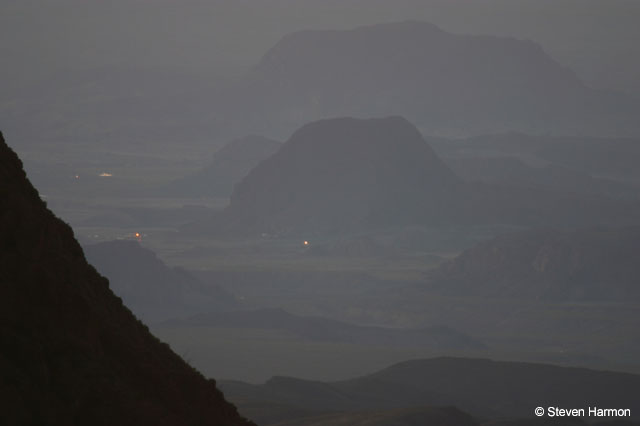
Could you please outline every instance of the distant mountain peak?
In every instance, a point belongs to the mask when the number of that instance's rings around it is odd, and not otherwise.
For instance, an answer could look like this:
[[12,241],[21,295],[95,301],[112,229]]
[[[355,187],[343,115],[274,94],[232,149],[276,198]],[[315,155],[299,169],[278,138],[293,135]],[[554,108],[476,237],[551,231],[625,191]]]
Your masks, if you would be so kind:
[[458,184],[458,179],[439,159],[414,126],[401,116],[372,119],[338,118],[321,120],[300,127],[275,154],[255,167],[236,187],[232,195],[230,206],[216,219],[220,232],[248,232],[258,234],[283,234],[353,231],[358,229],[424,220],[425,217],[440,217],[442,205],[450,195],[450,190]]
[[411,20],[364,26],[343,30],[303,30],[286,35],[266,52],[250,73],[228,96],[229,107],[243,124],[249,123],[260,131],[282,132],[303,123],[333,116],[378,117],[388,115],[402,115],[421,127],[440,134],[475,134],[511,130],[533,132],[543,130],[572,134],[583,133],[589,128],[596,132],[619,132],[622,124],[630,129],[635,127],[633,116],[639,105],[623,96],[600,92],[587,87],[573,71],[557,62],[536,42],[509,37],[450,33],[428,22]]

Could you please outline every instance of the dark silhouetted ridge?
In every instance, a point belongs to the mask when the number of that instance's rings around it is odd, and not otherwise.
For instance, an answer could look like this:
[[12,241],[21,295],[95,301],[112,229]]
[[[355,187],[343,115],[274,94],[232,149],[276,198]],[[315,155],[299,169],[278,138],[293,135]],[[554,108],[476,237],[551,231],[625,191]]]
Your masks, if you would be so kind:
[[223,397],[213,380],[207,380],[150,333],[109,289],[109,283],[87,263],[70,227],[54,216],[27,179],[17,155],[8,147],[0,135],[0,348],[0,395],[4,408],[0,414],[1,424],[96,425],[249,425]]

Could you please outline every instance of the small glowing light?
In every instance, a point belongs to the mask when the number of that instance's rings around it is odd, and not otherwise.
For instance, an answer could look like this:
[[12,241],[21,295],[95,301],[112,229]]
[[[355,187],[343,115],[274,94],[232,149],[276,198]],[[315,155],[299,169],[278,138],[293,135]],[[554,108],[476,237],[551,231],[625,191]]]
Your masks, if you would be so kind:
[[103,172],[104,173],[100,173],[99,176],[102,177],[111,177],[112,175],[111,173]]
[[74,177],[75,179],[79,179],[80,176],[79,175],[75,175]]
[[303,245],[308,246],[309,245],[309,241],[305,240],[304,242],[303,240]]

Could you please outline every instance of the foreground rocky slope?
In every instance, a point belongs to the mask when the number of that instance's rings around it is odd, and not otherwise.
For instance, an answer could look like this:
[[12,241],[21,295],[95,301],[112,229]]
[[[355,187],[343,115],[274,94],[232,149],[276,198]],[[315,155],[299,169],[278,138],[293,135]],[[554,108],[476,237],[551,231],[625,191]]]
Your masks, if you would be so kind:
[[26,178],[21,162],[0,136],[0,348],[0,395],[6,408],[0,415],[2,424],[185,425],[249,425],[224,398],[213,380],[207,380],[150,333],[109,289],[109,283],[88,264],[71,228],[53,215]]

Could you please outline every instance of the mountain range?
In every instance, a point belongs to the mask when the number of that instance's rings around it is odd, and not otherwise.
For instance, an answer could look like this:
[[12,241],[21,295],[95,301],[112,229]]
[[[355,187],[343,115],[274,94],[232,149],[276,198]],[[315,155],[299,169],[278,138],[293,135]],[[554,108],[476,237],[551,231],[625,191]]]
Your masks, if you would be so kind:
[[287,34],[265,54],[249,75],[224,97],[229,117],[243,117],[248,126],[263,126],[259,132],[299,126],[306,122],[334,116],[354,116],[365,117],[403,115],[429,133],[464,134],[508,130],[519,130],[536,132],[553,130],[564,133],[603,132],[616,134],[634,127],[633,114],[639,109],[636,102],[621,95],[593,90],[585,85],[572,71],[556,62],[537,44],[531,41],[505,37],[449,33],[430,23],[417,20],[358,27],[351,30],[307,30]]

